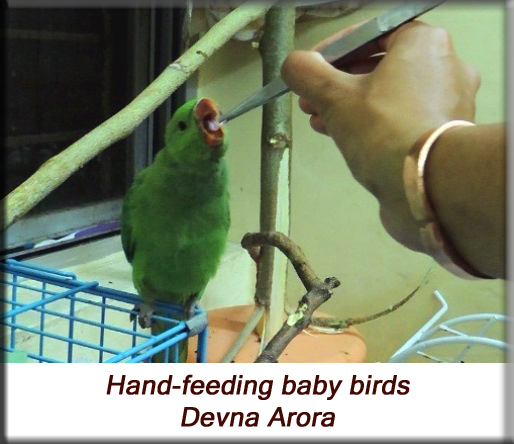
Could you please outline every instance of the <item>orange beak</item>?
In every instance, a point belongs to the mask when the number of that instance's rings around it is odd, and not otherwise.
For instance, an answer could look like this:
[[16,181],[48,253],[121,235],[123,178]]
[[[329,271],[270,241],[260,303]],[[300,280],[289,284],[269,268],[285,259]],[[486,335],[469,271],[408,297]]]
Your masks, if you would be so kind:
[[204,98],[197,103],[194,110],[194,115],[196,119],[198,127],[202,133],[205,143],[211,147],[217,147],[223,142],[224,132],[218,119],[219,117],[219,110],[212,100]]

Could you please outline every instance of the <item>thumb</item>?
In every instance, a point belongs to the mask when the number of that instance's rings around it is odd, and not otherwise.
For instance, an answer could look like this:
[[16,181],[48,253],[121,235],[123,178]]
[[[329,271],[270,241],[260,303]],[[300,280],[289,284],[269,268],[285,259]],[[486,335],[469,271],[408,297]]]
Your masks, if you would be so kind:
[[355,76],[338,70],[328,63],[320,53],[312,51],[301,51],[297,50],[289,54],[282,67],[281,75],[283,79],[290,88],[297,94],[305,99],[319,111],[334,101],[335,97],[339,100],[346,97],[351,98],[356,87],[356,83]]

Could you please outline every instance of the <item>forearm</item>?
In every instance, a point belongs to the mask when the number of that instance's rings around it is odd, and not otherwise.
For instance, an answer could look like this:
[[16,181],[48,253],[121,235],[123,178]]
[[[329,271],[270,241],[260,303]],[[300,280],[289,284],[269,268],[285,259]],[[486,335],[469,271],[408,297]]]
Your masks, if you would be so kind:
[[493,277],[505,278],[505,172],[506,168],[505,157],[505,126],[500,124],[460,128],[449,130],[440,137],[432,149],[426,169],[426,184],[431,201],[448,240],[468,263],[480,272]]

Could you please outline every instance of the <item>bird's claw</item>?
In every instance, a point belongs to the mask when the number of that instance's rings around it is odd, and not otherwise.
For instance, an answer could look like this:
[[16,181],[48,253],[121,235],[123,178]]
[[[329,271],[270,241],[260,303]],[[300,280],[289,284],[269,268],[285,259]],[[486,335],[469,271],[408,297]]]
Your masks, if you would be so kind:
[[133,322],[137,315],[139,325],[142,328],[150,328],[153,322],[152,318],[154,313],[153,308],[149,305],[144,303],[137,306],[135,306],[133,310],[134,312],[138,312],[138,314],[132,313],[130,315],[130,320]]

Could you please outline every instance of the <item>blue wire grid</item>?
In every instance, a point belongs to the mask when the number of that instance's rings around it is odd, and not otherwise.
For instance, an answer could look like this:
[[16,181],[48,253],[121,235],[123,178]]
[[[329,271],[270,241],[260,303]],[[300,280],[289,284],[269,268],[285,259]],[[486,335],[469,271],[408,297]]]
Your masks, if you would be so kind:
[[207,318],[205,313],[197,307],[194,316],[186,321],[178,319],[183,313],[182,307],[170,304],[156,303],[155,308],[159,314],[152,317],[163,325],[162,332],[153,336],[148,329],[140,329],[136,319],[130,321],[130,315],[140,300],[137,295],[100,286],[97,281],[83,282],[78,280],[75,274],[7,259],[4,263],[0,263],[0,279],[4,288],[2,298],[4,307],[0,320],[3,325],[1,349],[7,352],[21,351],[27,354],[27,362],[51,363],[68,362],[94,362],[105,363],[128,362],[152,362],[152,357],[158,352],[164,362],[178,362],[178,343],[197,335],[197,362],[206,362],[207,340]]

